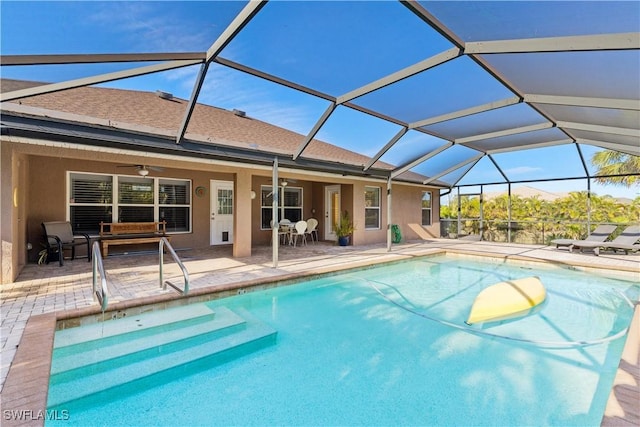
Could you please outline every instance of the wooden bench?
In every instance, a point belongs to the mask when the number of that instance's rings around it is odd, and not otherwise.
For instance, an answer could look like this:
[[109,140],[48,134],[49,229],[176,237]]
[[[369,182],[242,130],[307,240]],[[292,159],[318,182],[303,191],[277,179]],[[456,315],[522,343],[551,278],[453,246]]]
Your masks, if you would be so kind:
[[108,257],[108,247],[111,245],[122,245],[152,243],[159,242],[162,237],[166,237],[168,241],[171,237],[166,235],[166,221],[160,222],[148,222],[100,223],[100,238],[102,257]]

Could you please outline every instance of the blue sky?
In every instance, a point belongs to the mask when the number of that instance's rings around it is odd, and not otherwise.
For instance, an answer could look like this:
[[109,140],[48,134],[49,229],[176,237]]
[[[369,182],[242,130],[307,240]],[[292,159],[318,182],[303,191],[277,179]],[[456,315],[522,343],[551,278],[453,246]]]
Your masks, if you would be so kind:
[[[322,91],[333,96],[337,96],[450,48],[450,44],[396,2],[376,2],[374,9],[359,2],[335,2],[329,10],[321,4],[305,2],[273,2],[264,7],[240,35],[229,44],[221,56]],[[0,3],[1,25],[1,48],[3,54],[99,53],[205,51],[242,8],[243,2],[226,1],[215,3],[195,1],[171,2],[18,2],[5,0]],[[399,116],[411,121],[508,97],[511,93],[485,77],[467,78],[476,65],[469,61],[453,61],[435,69],[409,79],[401,85],[385,88],[358,99],[361,105]],[[198,101],[224,108],[245,110],[248,115],[304,134],[308,133],[327,107],[329,102],[212,63]],[[338,107],[316,137],[366,155],[374,155],[401,127],[345,107]],[[542,150],[528,150],[519,154],[495,155],[504,171],[514,180],[577,173],[581,173],[575,146],[563,146],[546,153]],[[95,65],[20,67],[2,67],[2,77],[46,81],[60,81],[130,68],[131,64],[101,64]],[[149,91],[164,90],[187,100],[190,96],[197,68],[191,67],[104,84],[111,87]],[[415,152],[440,145],[445,142],[411,131],[383,160],[398,164],[410,158]],[[601,187],[592,183],[592,190],[599,194],[635,198],[640,188]],[[512,2],[493,9],[491,19],[500,20],[500,12],[506,8],[523,13],[543,13]],[[585,183],[558,182],[543,185],[550,191],[585,190]],[[492,179],[497,173],[490,163],[483,160],[473,172],[479,179]],[[454,20],[464,38],[482,30]],[[617,26],[621,32],[637,27],[633,17],[625,17]],[[455,165],[465,154],[464,148],[450,151],[448,162]],[[434,173],[443,166],[430,162],[419,167],[417,172]],[[466,104],[449,104],[455,95],[464,92]],[[598,14],[602,5],[593,1],[585,13]],[[550,2],[557,18],[568,12]],[[538,30],[545,31],[554,23],[547,18]],[[504,29],[521,38],[518,26]],[[589,157],[594,150],[587,148],[584,154]],[[602,32],[613,24],[604,22]],[[572,28],[573,34],[580,34],[580,28]],[[569,25],[577,27],[587,24],[578,22]]]

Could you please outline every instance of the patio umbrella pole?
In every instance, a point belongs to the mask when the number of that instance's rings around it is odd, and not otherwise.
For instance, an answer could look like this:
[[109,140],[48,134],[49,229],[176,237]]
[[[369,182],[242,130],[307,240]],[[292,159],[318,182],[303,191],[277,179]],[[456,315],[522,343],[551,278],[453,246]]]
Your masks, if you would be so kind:
[[279,198],[278,175],[278,160],[276,156],[274,160],[272,176],[272,224],[272,244],[273,268],[278,268],[278,260],[279,238],[278,234],[279,224],[278,216]]

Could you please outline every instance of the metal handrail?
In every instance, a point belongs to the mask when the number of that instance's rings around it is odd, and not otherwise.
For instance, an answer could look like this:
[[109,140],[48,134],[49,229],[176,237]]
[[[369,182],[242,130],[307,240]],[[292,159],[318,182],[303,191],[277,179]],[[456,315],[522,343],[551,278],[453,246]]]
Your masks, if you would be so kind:
[[[166,290],[166,285],[168,284],[177,291],[183,294],[183,295],[187,295],[189,291],[189,275],[187,269],[179,258],[174,249],[166,238],[167,237],[162,237],[159,243],[159,273],[160,287],[164,290]],[[163,280],[164,249],[165,245],[171,255],[182,271],[184,279],[184,288],[180,289],[172,283]]]
[[[93,243],[91,254],[92,258],[93,282],[92,292],[94,301],[97,299],[100,304],[102,312],[103,310],[104,312],[108,304],[107,281],[99,244],[97,241]],[[101,284],[100,290],[97,289],[97,275],[99,272]]]

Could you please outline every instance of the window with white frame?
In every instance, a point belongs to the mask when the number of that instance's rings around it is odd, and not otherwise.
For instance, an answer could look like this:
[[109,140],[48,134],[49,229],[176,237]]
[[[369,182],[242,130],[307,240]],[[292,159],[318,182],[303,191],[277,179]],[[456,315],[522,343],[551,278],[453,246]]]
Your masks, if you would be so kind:
[[155,180],[142,177],[121,176],[116,177],[118,184],[118,198],[117,209],[118,215],[117,222],[150,222],[154,221],[154,194]]
[[365,229],[380,229],[380,187],[365,187]]
[[432,225],[432,197],[431,192],[427,191],[422,193],[422,226],[428,226]]
[[191,182],[187,180],[165,179],[158,179],[158,215],[159,221],[166,221],[166,228],[167,232],[187,232],[191,230]]
[[191,182],[187,180],[111,175],[79,173],[69,173],[69,198],[68,209],[70,221],[75,231],[98,235],[100,222],[130,222],[167,221],[166,232],[191,232]]
[[[294,223],[303,219],[303,189],[299,187],[279,187],[281,197],[278,209],[278,220],[287,219]],[[261,186],[261,229],[271,229],[273,195],[272,186]]]
[[69,181],[70,182],[69,205],[69,216],[73,229],[77,232],[81,232],[93,234],[99,234],[99,222],[112,222],[113,209],[114,205],[113,196],[113,176],[107,175],[102,175],[71,173]]

